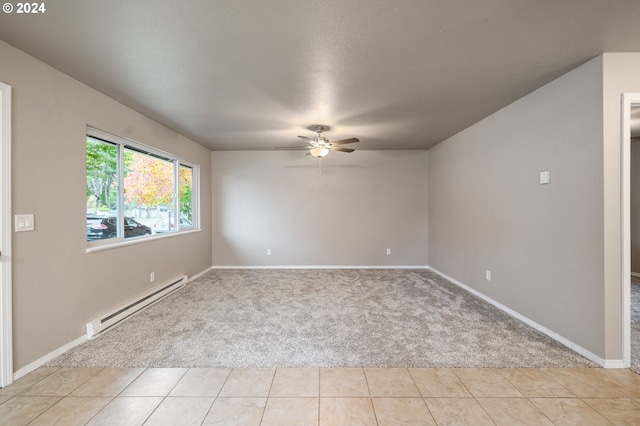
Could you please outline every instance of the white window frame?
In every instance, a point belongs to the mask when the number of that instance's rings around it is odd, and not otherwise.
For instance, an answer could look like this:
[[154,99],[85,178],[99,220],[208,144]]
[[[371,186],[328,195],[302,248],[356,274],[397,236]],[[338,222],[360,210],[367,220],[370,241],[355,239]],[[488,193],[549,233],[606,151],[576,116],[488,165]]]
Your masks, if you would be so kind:
[[[118,176],[118,207],[117,211],[118,225],[118,236],[114,238],[87,242],[86,252],[88,253],[156,240],[163,238],[168,238],[201,231],[200,222],[200,216],[199,165],[183,159],[177,156],[138,142],[122,137],[114,135],[87,125],[86,136],[102,140],[116,145],[118,150],[117,158]],[[180,166],[186,166],[192,168],[192,227],[180,230],[179,217],[176,221],[176,231],[159,234],[133,237],[125,239],[123,226],[124,220],[124,207],[125,203],[124,196],[124,152],[126,148],[131,148],[135,151],[154,155],[173,162],[174,166],[174,188],[175,194],[172,206],[174,212],[180,212],[179,181]]]

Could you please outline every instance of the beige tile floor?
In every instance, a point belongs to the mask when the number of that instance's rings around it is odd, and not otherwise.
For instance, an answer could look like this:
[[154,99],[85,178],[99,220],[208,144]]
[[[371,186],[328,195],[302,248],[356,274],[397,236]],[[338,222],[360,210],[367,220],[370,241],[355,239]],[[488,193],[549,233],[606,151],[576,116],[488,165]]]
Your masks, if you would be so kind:
[[340,369],[322,368],[286,369],[163,368],[133,369],[107,368],[56,368],[42,367],[0,391],[0,425],[17,425],[295,425],[634,425],[640,425],[640,376],[628,370],[580,369],[418,369],[395,368],[381,369],[354,368]]

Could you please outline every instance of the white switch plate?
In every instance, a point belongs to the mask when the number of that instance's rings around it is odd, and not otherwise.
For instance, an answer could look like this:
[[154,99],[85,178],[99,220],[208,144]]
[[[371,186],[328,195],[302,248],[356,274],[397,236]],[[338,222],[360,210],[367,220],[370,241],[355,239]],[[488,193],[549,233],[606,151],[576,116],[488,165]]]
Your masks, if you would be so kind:
[[34,214],[15,214],[15,232],[34,231]]
[[539,183],[542,184],[549,184],[550,182],[550,172],[548,171],[541,171],[540,174],[539,179]]
[[271,255],[271,249],[267,249],[266,253],[267,251],[267,255]]
[[389,248],[386,249],[386,254],[389,255],[391,254],[391,249]]
[[490,270],[486,270],[485,273],[485,277],[487,281],[491,281],[491,272]]

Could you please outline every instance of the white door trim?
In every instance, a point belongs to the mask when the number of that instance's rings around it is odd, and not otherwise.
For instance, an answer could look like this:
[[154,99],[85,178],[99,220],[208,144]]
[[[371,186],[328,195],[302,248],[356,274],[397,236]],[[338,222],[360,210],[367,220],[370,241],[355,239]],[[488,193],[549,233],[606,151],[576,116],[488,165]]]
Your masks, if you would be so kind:
[[630,205],[631,163],[631,110],[633,105],[640,105],[640,93],[626,93],[622,95],[622,109],[621,150],[622,174],[621,179],[622,203],[621,207],[622,215],[622,239],[622,260],[621,264],[622,288],[622,350],[623,368],[629,368],[631,359],[631,335],[630,312],[630,294],[631,254]]
[[13,382],[12,317],[12,278],[11,265],[12,261],[11,250],[12,233],[11,180],[11,86],[0,82],[0,210],[0,216],[2,220],[0,224],[0,249],[1,253],[0,260],[0,313],[1,317],[0,336],[0,387],[5,387]]

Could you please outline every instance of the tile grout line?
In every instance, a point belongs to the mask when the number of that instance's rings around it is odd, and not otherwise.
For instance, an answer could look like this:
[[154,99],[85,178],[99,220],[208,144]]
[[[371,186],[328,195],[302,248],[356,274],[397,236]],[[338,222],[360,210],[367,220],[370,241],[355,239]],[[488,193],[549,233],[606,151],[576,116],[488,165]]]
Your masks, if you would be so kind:
[[[166,399],[173,388],[163,396],[161,401],[159,403],[149,414],[145,419],[142,424],[143,426],[150,419],[160,406]],[[148,364],[144,371],[139,374],[132,382],[119,392],[118,396],[121,394],[130,386],[141,376],[147,371],[150,370]]]
[[470,390],[462,379],[456,372],[456,368],[449,368],[464,388],[471,396],[471,397],[475,398],[475,396]]
[[376,423],[376,425],[379,425],[379,423],[376,411],[374,406],[370,388],[367,374],[366,373],[367,368],[362,368],[363,372],[367,386],[367,388],[369,395],[369,402],[371,406],[374,416]]
[[413,375],[410,368],[407,368],[407,371],[418,391],[421,397],[421,399],[426,408],[427,408],[428,412],[435,424],[437,424],[437,423],[433,414],[427,404],[424,396],[420,390],[420,387],[418,386],[416,381]]
[[[105,369],[105,367],[100,367],[100,371],[94,375],[91,376],[84,381],[68,393],[64,395],[23,395],[30,389],[51,376],[50,374],[46,377],[30,386],[15,396],[38,397],[45,397],[60,396],[64,398],[68,396],[86,383]],[[68,370],[76,369],[78,367],[64,367],[56,371],[57,372],[61,370],[66,368]]]
[[277,366],[274,370],[274,371],[269,389],[269,391],[265,400],[265,405],[262,411],[262,413],[259,424],[262,425],[262,424],[264,420],[264,416],[266,412],[267,405],[268,405],[271,392],[275,378],[278,370]]
[[[184,378],[192,368],[190,367],[189,367],[185,369],[185,373],[180,377],[169,391],[168,390],[167,397],[170,396],[171,392],[173,392],[178,385]],[[225,382],[226,384],[226,381]]]
[[[52,407],[56,405],[65,398],[69,397],[69,395],[82,386],[105,369],[103,366],[96,374],[90,377],[72,390],[66,395],[61,397],[53,404],[29,422],[27,423],[29,424],[33,423],[38,418],[51,409]],[[39,383],[46,378],[50,377],[53,374],[63,369],[64,368],[60,368],[56,370],[50,375],[48,375],[44,378],[23,391],[24,393],[30,388],[34,386]],[[74,367],[69,367],[70,369]],[[99,413],[102,409],[98,411]],[[94,415],[92,418],[96,416]],[[112,399],[113,401],[113,396]]]
[[320,410],[321,400],[321,379],[322,381],[321,374],[321,368],[318,367],[318,397],[317,418],[317,424],[320,425],[321,423],[321,414]]
[[[588,403],[585,399],[599,399],[597,398],[590,398],[580,397],[576,399],[578,399],[588,407],[603,418],[612,425],[614,426],[616,425],[614,421],[610,419],[609,418],[609,417],[597,410]],[[600,399],[610,399],[605,397],[603,398]],[[624,399],[622,398],[615,398],[618,399]],[[633,398],[629,398],[627,399],[631,399]],[[628,398],[623,398],[626,399]]]
[[[118,392],[118,394],[114,396],[107,396],[111,398],[112,399],[99,410],[89,419],[85,423],[85,425],[89,423],[100,413],[109,405],[128,387],[148,369],[148,365],[147,367],[145,367],[143,371],[139,374],[124,388]],[[110,367],[104,367],[98,374],[104,370]],[[146,422],[147,421],[149,417],[147,417],[144,422]],[[155,412],[155,408],[152,412],[152,413]],[[77,390],[79,387],[75,389]]]
[[[202,425],[211,412],[212,409],[214,404],[215,404],[219,397],[222,390],[228,381],[228,380],[235,369],[236,368],[230,368],[228,374],[217,393],[212,402],[201,422]],[[185,374],[186,375],[191,368],[189,368]],[[177,382],[176,385],[177,387]]]
[[[21,394],[30,388],[36,385],[52,375],[53,374],[57,372],[62,368],[60,367],[56,367],[56,369],[50,373],[44,376],[39,380],[33,383],[26,388],[21,392],[20,393],[11,395],[13,397],[17,396]],[[4,389],[2,388],[0,388],[0,389]]]
[[[456,373],[455,369],[451,369],[461,383],[469,393],[474,400],[475,402],[486,415],[493,424],[496,425],[495,421],[487,411],[478,400],[476,396],[467,386],[462,378]],[[501,375],[502,374],[497,373],[502,377],[505,377]],[[518,393],[522,394],[518,390]]]
[[[530,404],[543,416],[547,419],[553,424],[555,423],[532,402],[528,396],[524,395],[524,393],[517,388],[515,384],[514,384],[502,373],[501,369],[497,369],[499,374],[509,383],[520,392],[523,396],[528,402]],[[543,371],[539,367],[534,369],[550,379],[555,382],[564,389],[571,394],[574,394],[565,387]]]
[[552,368],[538,368],[537,370],[539,371],[546,376],[556,383],[564,389],[566,389],[567,392],[575,397],[579,397],[578,396],[574,394],[574,392],[570,390],[565,386],[561,383],[554,377],[546,371],[544,369],[549,370]]
[[[40,417],[50,409],[57,404],[63,399],[67,397],[56,397],[59,399],[56,401],[44,410],[33,419],[27,423],[27,425],[33,423],[36,419]],[[24,396],[27,398],[31,398],[33,396]]]

